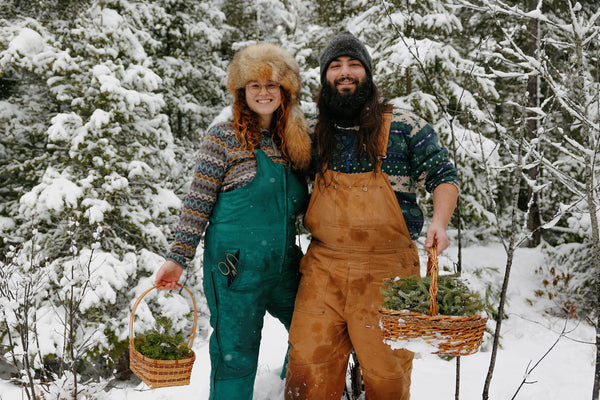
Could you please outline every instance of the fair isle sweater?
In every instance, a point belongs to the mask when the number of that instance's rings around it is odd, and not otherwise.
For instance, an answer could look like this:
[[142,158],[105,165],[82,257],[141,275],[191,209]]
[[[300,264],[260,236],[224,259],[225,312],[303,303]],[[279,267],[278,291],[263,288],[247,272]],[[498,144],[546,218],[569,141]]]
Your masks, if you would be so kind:
[[[174,239],[166,258],[175,262],[185,268],[194,257],[198,246],[204,233],[220,192],[227,192],[245,186],[255,177],[257,164],[254,153],[243,148],[236,138],[231,121],[215,125],[208,130],[205,138],[200,147],[193,178],[189,191],[183,203],[179,221],[174,233]],[[260,144],[260,149],[273,161],[280,164],[286,164],[279,151],[273,142],[269,133],[265,129]]]
[[[433,128],[426,121],[409,111],[401,109],[395,106],[388,141],[387,156],[382,163],[382,171],[387,174],[400,206],[412,239],[418,239],[424,223],[424,215],[417,202],[417,189],[420,184],[430,193],[441,183],[450,183],[458,186],[458,180],[457,171],[449,159],[447,149],[440,147],[438,137]],[[359,173],[373,171],[373,166],[368,156],[364,153],[358,158],[355,152],[358,126],[352,127],[337,125],[335,133],[336,141],[336,150],[333,156],[333,161],[329,168],[335,171],[345,173]],[[309,124],[309,132],[312,138],[316,120],[311,120]],[[310,175],[318,172],[315,162]],[[313,160],[316,151],[313,145]]]

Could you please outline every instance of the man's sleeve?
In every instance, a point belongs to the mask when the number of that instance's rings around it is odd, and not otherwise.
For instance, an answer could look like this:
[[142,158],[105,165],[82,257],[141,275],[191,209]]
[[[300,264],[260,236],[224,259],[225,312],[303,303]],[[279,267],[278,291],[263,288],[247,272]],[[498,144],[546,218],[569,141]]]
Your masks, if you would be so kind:
[[419,117],[414,116],[414,124],[409,140],[410,160],[412,167],[413,174],[412,178],[418,183],[423,185],[428,192],[432,192],[440,183],[450,183],[458,186],[459,182],[457,172],[453,164],[449,158],[447,149],[440,146],[439,142],[439,138],[432,126]]

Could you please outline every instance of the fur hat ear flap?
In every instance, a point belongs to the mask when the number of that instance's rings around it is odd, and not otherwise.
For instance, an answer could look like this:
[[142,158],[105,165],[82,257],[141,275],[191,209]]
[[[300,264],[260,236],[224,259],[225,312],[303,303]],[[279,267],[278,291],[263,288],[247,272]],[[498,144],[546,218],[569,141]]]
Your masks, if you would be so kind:
[[299,170],[304,170],[308,168],[311,160],[311,140],[307,132],[307,123],[303,113],[298,103],[296,102],[291,106],[285,131],[285,139],[284,146],[293,168]]

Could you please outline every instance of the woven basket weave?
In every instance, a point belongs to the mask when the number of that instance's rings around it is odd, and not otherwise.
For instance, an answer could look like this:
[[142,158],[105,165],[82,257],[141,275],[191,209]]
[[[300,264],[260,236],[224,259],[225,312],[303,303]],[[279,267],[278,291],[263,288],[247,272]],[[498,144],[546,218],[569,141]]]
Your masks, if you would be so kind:
[[[135,349],[135,342],[133,329],[135,312],[139,304],[145,295],[158,286],[153,286],[140,295],[134,304],[131,311],[129,327],[129,338],[130,370],[152,389],[156,388],[165,387],[188,385],[190,381],[191,372],[195,359],[195,353],[190,357],[178,360],[159,360],[148,358]],[[194,316],[191,334],[186,344],[182,344],[191,350],[195,335],[197,323],[197,309],[193,294],[184,286],[178,285],[186,290],[192,299],[194,310]]]
[[432,247],[429,251],[427,270],[427,275],[431,275],[429,315],[407,311],[393,310],[381,307],[379,311],[380,323],[383,333],[384,341],[409,340],[419,338],[439,349],[432,354],[461,356],[473,354],[477,352],[482,342],[486,326],[487,318],[478,315],[470,317],[466,316],[447,316],[438,314],[436,298],[437,294],[437,282],[439,271],[436,248]]

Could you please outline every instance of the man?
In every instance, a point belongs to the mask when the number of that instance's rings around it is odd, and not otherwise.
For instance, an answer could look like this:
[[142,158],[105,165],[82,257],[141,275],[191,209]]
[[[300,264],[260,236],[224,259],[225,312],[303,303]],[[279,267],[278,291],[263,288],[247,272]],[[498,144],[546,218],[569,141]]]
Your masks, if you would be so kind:
[[342,32],[326,46],[320,58],[322,88],[318,100],[318,118],[312,128],[315,165],[315,184],[304,222],[313,238],[300,267],[302,276],[290,333],[290,348],[286,382],[286,399],[340,399],[344,389],[348,358],[354,348],[362,369],[367,399],[409,399],[413,353],[406,350],[393,350],[383,342],[377,311],[383,300],[380,290],[384,278],[419,274],[419,260],[414,240],[419,236],[423,223],[423,214],[416,202],[416,184],[423,184],[433,195],[434,212],[425,243],[426,248],[436,245],[439,253],[449,246],[446,229],[456,204],[458,194],[456,170],[448,159],[448,152],[439,146],[437,136],[430,125],[412,113],[396,108],[387,113],[372,78],[371,58],[365,46],[349,32]]

